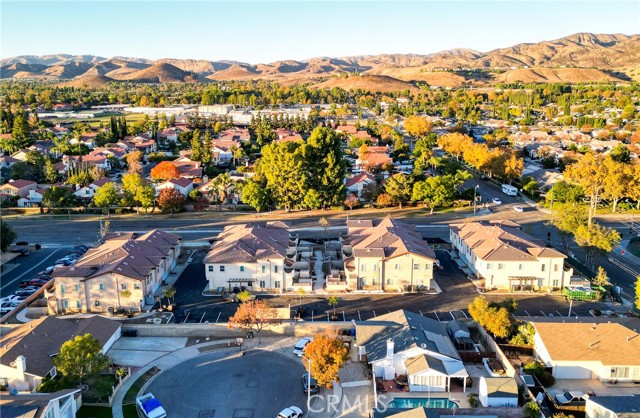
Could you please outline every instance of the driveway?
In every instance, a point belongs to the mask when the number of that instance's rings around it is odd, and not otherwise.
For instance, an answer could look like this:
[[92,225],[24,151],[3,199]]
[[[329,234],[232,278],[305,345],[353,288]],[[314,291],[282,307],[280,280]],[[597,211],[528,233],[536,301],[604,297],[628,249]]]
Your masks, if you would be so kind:
[[160,374],[148,387],[146,391],[154,394],[164,405],[168,416],[187,418],[202,418],[225,417],[252,418],[275,417],[283,408],[294,405],[306,411],[306,395],[302,394],[301,377],[305,370],[300,362],[282,355],[261,350],[250,350],[243,355],[231,358],[220,358],[222,354],[214,352],[202,355],[182,363]]
[[132,338],[126,337],[122,337],[117,341],[107,353],[114,363],[125,366],[141,367],[173,351],[175,351],[186,346],[187,338],[167,337],[136,337]]

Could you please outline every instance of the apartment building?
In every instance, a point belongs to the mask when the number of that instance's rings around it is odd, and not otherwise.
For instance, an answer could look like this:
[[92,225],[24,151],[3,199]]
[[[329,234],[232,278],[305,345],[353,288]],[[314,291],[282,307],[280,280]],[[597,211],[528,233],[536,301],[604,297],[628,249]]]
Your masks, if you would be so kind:
[[475,222],[450,225],[450,239],[454,253],[454,259],[459,257],[460,264],[479,279],[483,279],[485,288],[513,290],[556,290],[568,285],[574,269],[564,269],[565,255],[523,232],[516,222],[504,221]]

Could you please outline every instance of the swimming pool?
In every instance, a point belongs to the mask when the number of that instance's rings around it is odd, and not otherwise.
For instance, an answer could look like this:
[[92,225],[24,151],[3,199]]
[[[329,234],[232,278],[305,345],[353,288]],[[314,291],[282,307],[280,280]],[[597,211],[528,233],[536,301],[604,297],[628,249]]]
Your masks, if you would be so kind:
[[458,408],[457,404],[446,398],[395,398],[388,404],[388,408],[410,409],[419,407],[449,409]]

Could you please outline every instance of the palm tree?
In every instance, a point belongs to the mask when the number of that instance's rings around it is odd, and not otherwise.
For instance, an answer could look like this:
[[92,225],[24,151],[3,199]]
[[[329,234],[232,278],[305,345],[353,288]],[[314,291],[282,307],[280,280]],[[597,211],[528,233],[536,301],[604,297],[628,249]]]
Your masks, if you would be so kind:
[[176,289],[173,287],[168,287],[164,289],[163,290],[163,296],[167,298],[168,304],[171,305],[172,303],[171,298],[173,298],[174,297],[176,293]]
[[231,179],[229,173],[227,172],[217,176],[213,181],[213,185],[217,192],[219,199],[218,198],[219,204],[219,210],[222,210],[222,204],[226,201],[228,193],[228,188],[235,183]]

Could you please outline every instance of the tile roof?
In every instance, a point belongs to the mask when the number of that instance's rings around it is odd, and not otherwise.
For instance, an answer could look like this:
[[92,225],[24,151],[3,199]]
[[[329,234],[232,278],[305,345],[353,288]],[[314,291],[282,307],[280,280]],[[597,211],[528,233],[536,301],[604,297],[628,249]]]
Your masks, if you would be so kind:
[[99,341],[102,347],[114,335],[121,326],[120,322],[111,320],[100,316],[93,316],[87,319],[78,319],[68,320],[50,316],[46,316],[18,326],[3,334],[0,340],[0,363],[7,366],[21,355],[26,356],[26,371],[33,375],[43,377],[54,367],[53,355],[59,352],[63,343],[77,336],[89,333]]
[[394,343],[394,353],[399,353],[412,348],[419,347],[460,361],[460,357],[449,337],[443,324],[439,321],[405,310],[399,310],[365,321],[356,323],[356,343],[360,346],[366,346],[367,359],[369,363],[386,358],[387,340],[391,339]]
[[260,259],[273,258],[285,258],[289,240],[289,234],[287,230],[279,226],[275,227],[267,226],[263,227],[250,224],[226,226],[218,237],[218,241],[215,242],[209,251],[203,262],[206,263],[218,263],[222,264],[233,263],[246,263],[255,262]]
[[161,260],[169,255],[172,247],[176,246],[180,240],[178,236],[157,230],[153,230],[140,236],[136,233],[112,233],[105,236],[105,243],[96,248],[90,249],[74,266],[60,267],[53,272],[53,277],[76,277],[84,280],[108,273],[114,273],[135,279],[145,280],[153,269],[159,266]]
[[191,178],[202,177],[203,169],[199,162],[190,160],[183,157],[181,157],[176,160],[170,162],[176,167],[181,177],[187,177]]
[[346,187],[348,188],[362,182],[371,183],[371,182],[375,182],[375,176],[369,173],[362,173],[347,179],[345,186]]
[[449,225],[452,231],[460,237],[478,258],[487,261],[535,261],[540,258],[566,258],[566,256],[554,249],[546,247],[544,243],[534,238],[520,230],[518,225],[510,221],[497,223],[475,222]]
[[566,322],[541,322],[537,321],[533,323],[549,355],[553,361],[599,361],[605,366],[613,365],[622,366],[640,366],[640,328],[636,328],[638,323],[632,320],[620,323],[602,323],[590,322],[586,323]]
[[[184,188],[187,187],[193,183],[193,180],[189,178],[181,177],[180,178],[167,180],[167,181],[162,184],[165,184],[170,183]],[[160,184],[158,187],[161,186]]]
[[6,186],[10,186],[15,188],[18,189],[23,189],[21,188],[32,186],[37,184],[36,182],[27,180],[10,180],[10,181],[2,186],[2,187]]
[[436,259],[435,253],[423,239],[420,233],[416,231],[413,225],[402,223],[394,219],[389,218],[385,218],[376,225],[371,221],[350,221],[348,224],[348,232],[351,239],[351,243],[355,256],[366,256],[375,252],[376,256],[387,259],[410,253],[434,260]]

